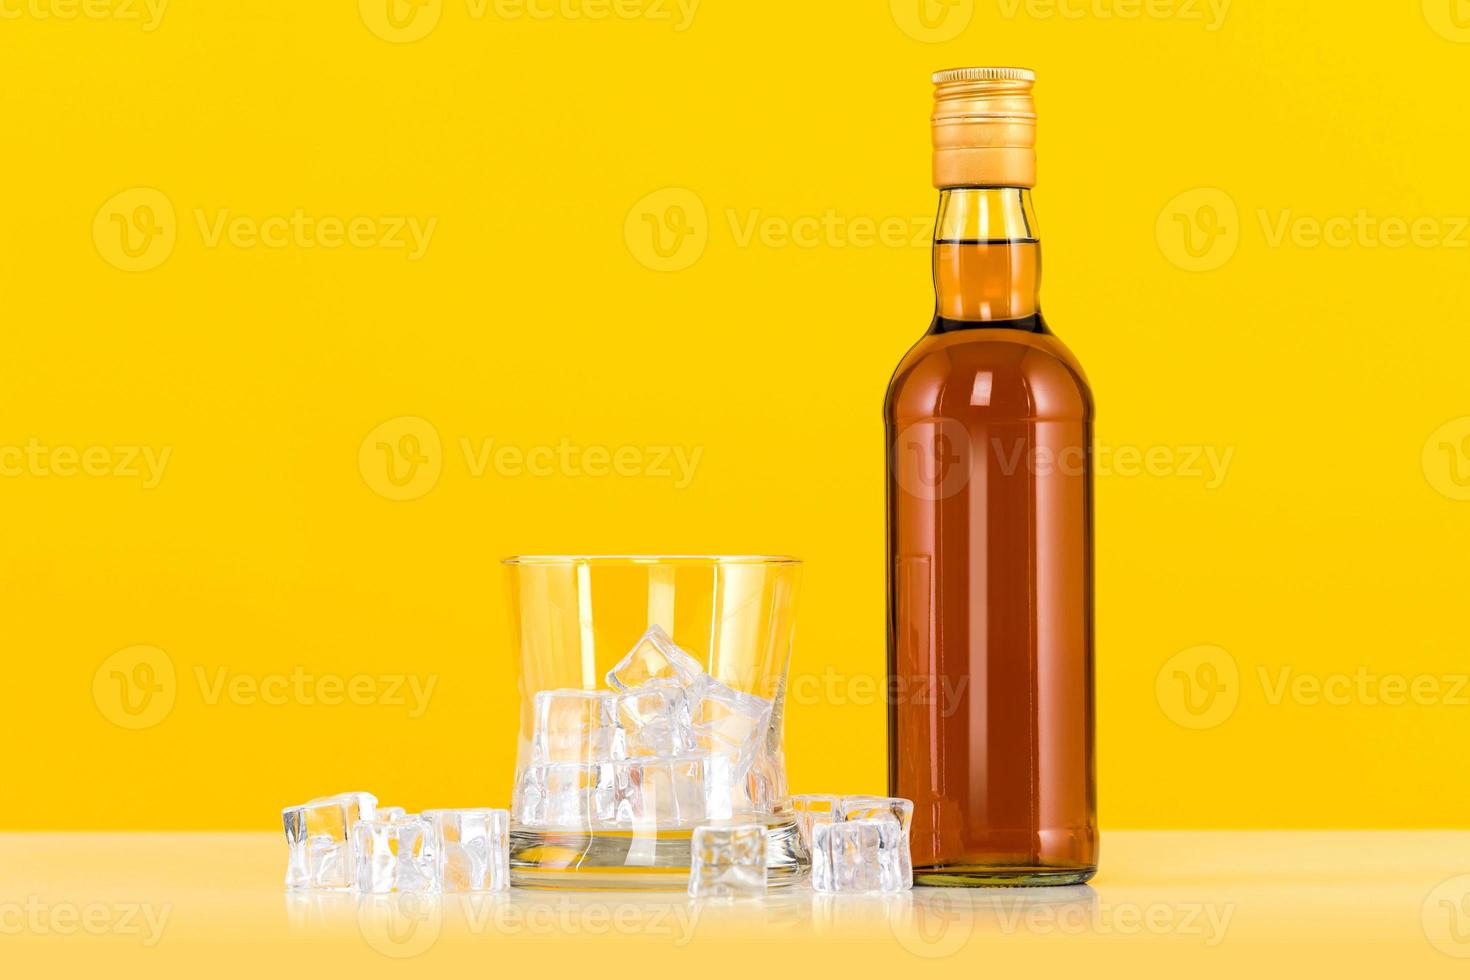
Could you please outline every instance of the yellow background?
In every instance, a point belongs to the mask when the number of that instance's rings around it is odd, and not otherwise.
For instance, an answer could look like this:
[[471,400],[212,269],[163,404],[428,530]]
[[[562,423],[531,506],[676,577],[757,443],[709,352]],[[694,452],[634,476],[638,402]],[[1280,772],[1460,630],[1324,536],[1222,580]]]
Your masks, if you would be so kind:
[[[891,370],[930,316],[928,253],[911,230],[933,211],[927,144],[930,70],[959,64],[1016,63],[1037,68],[1047,317],[1085,364],[1098,396],[1100,445],[1160,454],[1153,472],[1106,471],[1097,483],[1101,820],[1106,827],[1436,827],[1464,825],[1469,800],[1464,620],[1470,526],[1468,283],[1470,14],[1458,0],[1372,6],[1236,0],[1219,23],[1206,3],[932,1],[926,28],[915,3],[701,2],[687,21],[670,2],[509,6],[398,2],[399,30],[376,4],[173,0],[150,31],[144,6],[10,0],[1,3],[0,447],[95,447],[168,450],[162,478],[57,473],[27,462],[0,478],[1,716],[11,744],[3,828],[273,828],[280,805],[352,787],[416,808],[506,803],[513,761],[516,703],[499,557],[522,552],[780,552],[808,560],[792,675],[836,679],[838,693],[791,706],[787,754],[798,791],[878,791],[884,783],[884,710],[866,683],[884,671],[881,397]],[[701,456],[687,487],[658,474],[472,472],[461,441],[520,447],[682,447]],[[258,222],[299,211],[310,217],[435,220],[424,254],[377,246],[271,247],[207,235],[221,213]],[[261,684],[298,669],[319,679],[412,675],[436,686],[417,718],[404,704],[273,703],[209,690],[220,677]],[[400,501],[363,442],[385,422],[389,440],[429,429],[427,490]],[[1421,224],[1434,243],[1388,247],[1355,226],[1341,248],[1275,227],[1359,215]],[[1282,672],[1326,681],[1361,670],[1380,678],[1332,703],[1272,691]],[[111,681],[154,667],[154,717],[126,715]],[[114,215],[163,232],[128,272]],[[1439,684],[1427,703],[1383,704],[1382,677]],[[1221,481],[1191,475],[1190,446],[1232,454]],[[652,251],[650,228],[689,231],[671,257]],[[1191,709],[1189,680],[1210,684],[1218,707]],[[888,220],[909,231],[875,243],[861,229]],[[1188,253],[1184,229],[1215,245]]]

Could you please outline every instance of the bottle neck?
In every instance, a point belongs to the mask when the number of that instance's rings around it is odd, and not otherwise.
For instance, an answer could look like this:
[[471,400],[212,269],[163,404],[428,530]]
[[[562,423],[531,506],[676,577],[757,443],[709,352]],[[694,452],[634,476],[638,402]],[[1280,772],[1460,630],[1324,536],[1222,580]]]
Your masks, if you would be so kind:
[[999,326],[1001,321],[1035,321],[1024,329],[1040,329],[1038,290],[1040,278],[1039,234],[1028,187],[988,187],[942,189],[934,239],[934,279],[939,323],[992,323]]

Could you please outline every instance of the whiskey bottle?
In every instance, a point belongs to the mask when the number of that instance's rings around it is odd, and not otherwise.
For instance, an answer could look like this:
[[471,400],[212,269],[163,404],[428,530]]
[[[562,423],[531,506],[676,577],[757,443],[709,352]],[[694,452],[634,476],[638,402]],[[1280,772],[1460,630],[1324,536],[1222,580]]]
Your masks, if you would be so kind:
[[930,328],[901,361],[888,389],[885,410],[888,450],[889,793],[913,800],[912,852],[916,883],[932,885],[1079,884],[1096,873],[1097,847],[1094,777],[1092,395],[1079,363],[1048,327],[1039,307],[1040,245],[1031,192],[1036,176],[1033,72],[1012,68],[965,68],[935,74],[933,179],[940,195],[933,250],[936,309]]

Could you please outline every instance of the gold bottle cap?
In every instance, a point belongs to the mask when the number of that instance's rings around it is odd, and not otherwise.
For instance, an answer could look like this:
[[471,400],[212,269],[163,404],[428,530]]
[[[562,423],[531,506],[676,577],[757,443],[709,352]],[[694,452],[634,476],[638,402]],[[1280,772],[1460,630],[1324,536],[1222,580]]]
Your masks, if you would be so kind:
[[933,179],[935,187],[976,186],[1034,187],[1036,178],[1035,137],[1036,114],[1032,95],[1035,73],[1027,68],[973,67],[934,72],[935,98],[932,120],[933,144]]

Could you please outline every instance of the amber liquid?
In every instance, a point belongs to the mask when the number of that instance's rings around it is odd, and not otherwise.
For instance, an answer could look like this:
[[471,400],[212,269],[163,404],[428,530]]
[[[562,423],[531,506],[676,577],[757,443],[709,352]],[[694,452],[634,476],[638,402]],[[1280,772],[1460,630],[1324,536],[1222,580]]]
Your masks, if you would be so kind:
[[885,412],[890,453],[888,491],[890,721],[890,793],[914,801],[912,848],[916,884],[956,885],[1077,883],[1092,877],[1097,862],[1093,744],[1092,396],[1078,362],[1047,328],[1035,303],[1039,258],[1035,240],[937,242],[935,256],[938,311],[929,331],[906,356],[891,381]]

